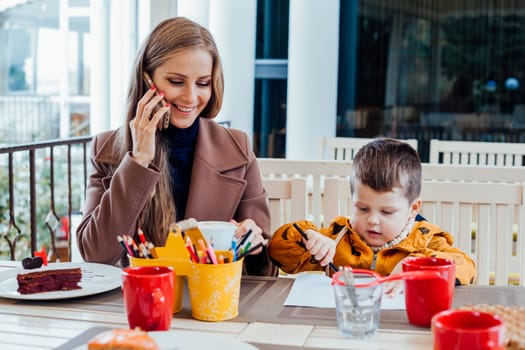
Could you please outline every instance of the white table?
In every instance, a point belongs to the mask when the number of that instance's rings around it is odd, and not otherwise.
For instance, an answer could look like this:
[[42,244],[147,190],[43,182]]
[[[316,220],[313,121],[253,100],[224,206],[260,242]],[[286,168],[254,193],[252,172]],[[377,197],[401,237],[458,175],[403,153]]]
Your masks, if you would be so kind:
[[[351,340],[340,335],[336,326],[335,311],[326,309],[299,308],[282,306],[292,282],[285,278],[254,278],[242,279],[240,314],[235,320],[220,322],[203,322],[192,319],[190,312],[186,309],[175,315],[172,324],[172,329],[187,330],[209,334],[219,334],[254,344],[261,349],[295,349],[299,348],[322,349],[348,349],[415,350],[432,349],[432,337],[429,329],[410,326],[406,321],[404,311],[386,312],[382,316],[382,323],[377,334],[368,340]],[[58,301],[24,301],[0,298],[0,349],[53,349],[94,327],[104,327],[117,328],[127,327],[120,290],[113,291],[89,297]],[[457,294],[474,302],[487,296],[495,295],[498,300],[507,298],[510,303],[524,303],[525,298],[524,288],[515,287],[511,290],[498,287],[489,292],[486,287],[469,286]],[[7,261],[0,261],[0,271],[14,267],[15,263]],[[249,303],[242,304],[242,297]],[[503,291],[498,294],[496,290]]]

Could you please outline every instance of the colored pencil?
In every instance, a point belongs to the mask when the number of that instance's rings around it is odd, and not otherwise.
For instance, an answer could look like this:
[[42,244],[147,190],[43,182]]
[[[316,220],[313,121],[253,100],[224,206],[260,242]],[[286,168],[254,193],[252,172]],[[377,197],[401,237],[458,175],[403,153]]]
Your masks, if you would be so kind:
[[[304,231],[295,223],[293,223],[294,228],[295,228],[307,242],[308,238],[308,237]],[[329,262],[329,267],[335,272],[339,271],[338,270],[335,265],[331,262]]]

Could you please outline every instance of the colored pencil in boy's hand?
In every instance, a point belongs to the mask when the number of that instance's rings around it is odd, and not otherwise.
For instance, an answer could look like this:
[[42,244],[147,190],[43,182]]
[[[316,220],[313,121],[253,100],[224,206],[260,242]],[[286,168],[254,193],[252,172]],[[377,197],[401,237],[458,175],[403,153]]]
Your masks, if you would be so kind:
[[329,266],[330,268],[333,272],[337,272],[338,270],[335,265],[331,262],[329,262]]
[[308,237],[304,231],[295,223],[293,223],[294,228],[298,231],[305,240],[308,240]]
[[[308,238],[308,237],[304,231],[295,223],[293,223],[294,228],[295,228],[307,242]],[[339,271],[338,270],[335,265],[331,262],[329,262],[329,267],[335,272]]]

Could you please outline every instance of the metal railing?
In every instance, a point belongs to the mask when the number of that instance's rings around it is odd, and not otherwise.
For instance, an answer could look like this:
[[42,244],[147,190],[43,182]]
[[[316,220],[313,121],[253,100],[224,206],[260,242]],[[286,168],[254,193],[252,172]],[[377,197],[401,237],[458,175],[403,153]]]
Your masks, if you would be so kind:
[[[88,145],[93,137],[90,136],[46,141],[0,148],[0,165],[7,170],[7,177],[4,169],[0,174],[0,198],[0,233],[2,240],[0,247],[0,254],[7,255],[13,260],[29,255],[43,245],[49,245],[48,254],[59,260],[68,261],[69,257],[61,257],[56,245],[57,238],[67,242],[67,254],[71,253],[71,235],[75,233],[70,231],[71,218],[74,212],[79,212],[85,196],[88,173]],[[26,244],[21,247],[16,246],[25,240]],[[42,235],[47,231],[48,235]]]

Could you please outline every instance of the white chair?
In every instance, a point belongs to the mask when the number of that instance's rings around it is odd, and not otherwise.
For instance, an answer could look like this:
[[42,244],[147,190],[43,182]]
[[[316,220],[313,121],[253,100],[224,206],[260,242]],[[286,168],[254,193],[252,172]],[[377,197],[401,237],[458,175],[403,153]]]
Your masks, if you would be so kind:
[[323,180],[325,176],[337,176],[346,177],[350,174],[351,162],[346,162],[325,160],[296,160],[269,158],[258,158],[258,164],[260,168],[263,179],[270,179],[287,178],[302,177],[306,178],[308,198],[307,211],[307,215],[302,219],[309,219],[317,225],[322,225],[324,220],[321,209],[321,205],[323,193]]
[[450,164],[507,166],[523,166],[523,158],[525,155],[525,143],[519,143],[484,142],[466,141],[457,141],[432,139],[430,142],[430,152],[429,163],[435,163]]
[[[486,285],[490,284],[492,279],[495,285],[507,285],[515,273],[519,276],[521,285],[525,285],[524,277],[525,273],[525,245],[523,241],[524,210],[523,203],[523,185],[518,183],[482,183],[468,182],[464,183],[454,182],[425,181],[422,190],[422,198],[423,202],[422,215],[432,222],[453,233],[456,245],[465,252],[469,252],[477,264],[478,277],[477,284]],[[515,223],[517,223],[518,235],[518,241],[514,242],[513,238]],[[472,225],[474,221],[476,226],[475,238],[472,234]]]
[[[505,143],[477,142],[445,141],[431,140],[431,155],[430,159],[431,163],[425,163],[422,165],[423,179],[428,179],[467,182],[493,182],[521,183],[525,182],[525,166],[520,166],[522,157],[519,152],[525,152],[525,144]],[[432,163],[439,161],[440,153],[442,156],[442,164]],[[515,230],[513,231],[518,231],[519,226],[516,221],[514,224]],[[478,222],[478,218],[474,215],[473,220],[474,223]],[[518,209],[517,207],[515,217],[519,217]],[[475,164],[475,161],[481,162],[483,164]]]
[[475,166],[459,164],[444,164],[422,163],[422,176],[423,180],[431,180],[465,182],[514,182],[518,183],[525,182],[525,167],[490,166]]
[[[478,276],[476,283],[482,285],[506,285],[510,283],[515,283],[518,277],[520,285],[525,285],[525,243],[523,232],[525,209],[523,204],[524,192],[524,186],[519,183],[490,183],[437,181],[424,181],[422,187],[422,197],[423,203],[421,213],[428,221],[435,224],[452,233],[455,240],[455,246],[468,253],[476,261]],[[351,201],[348,179],[334,178],[326,178],[324,186],[323,211],[327,217],[334,217],[340,215],[350,215]],[[514,223],[518,223],[518,240],[514,241],[513,236],[515,227]],[[473,221],[476,221],[476,233],[474,238],[472,232]]]
[[349,178],[333,177],[326,177],[324,183],[324,194],[322,202],[322,211],[328,223],[337,216],[350,216],[351,214],[352,204],[349,183]]
[[271,222],[271,234],[273,234],[277,228],[286,223],[305,219],[307,214],[306,211],[307,196],[306,181],[304,178],[270,179],[263,179],[263,186],[266,191],[270,208]]
[[[319,159],[336,160],[353,160],[358,150],[364,145],[375,139],[373,138],[364,138],[342,137],[325,137],[320,140],[319,148]],[[405,141],[417,150],[418,146],[418,142],[417,139],[400,140]]]

